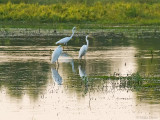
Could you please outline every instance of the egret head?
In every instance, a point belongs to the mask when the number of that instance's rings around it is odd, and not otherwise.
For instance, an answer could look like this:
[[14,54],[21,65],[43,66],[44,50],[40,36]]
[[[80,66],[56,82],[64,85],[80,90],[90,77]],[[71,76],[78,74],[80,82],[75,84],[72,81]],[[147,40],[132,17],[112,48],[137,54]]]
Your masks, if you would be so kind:
[[88,34],[86,37],[86,40],[89,36]]
[[86,39],[89,38],[94,38],[90,35],[88,35],[87,34]]
[[74,26],[72,30],[75,30],[77,28],[75,27]]

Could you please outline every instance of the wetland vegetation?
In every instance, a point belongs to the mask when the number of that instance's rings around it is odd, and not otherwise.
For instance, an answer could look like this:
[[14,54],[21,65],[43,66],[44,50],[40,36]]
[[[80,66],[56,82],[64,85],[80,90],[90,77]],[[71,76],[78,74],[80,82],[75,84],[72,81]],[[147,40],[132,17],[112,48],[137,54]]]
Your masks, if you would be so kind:
[[94,4],[88,4],[84,2],[78,2],[73,5],[73,1],[63,2],[48,4],[41,4],[35,1],[35,2],[27,1],[29,2],[22,1],[17,4],[17,3],[13,1],[5,3],[3,1],[0,5],[0,20],[2,24],[1,27],[17,27],[15,28],[22,27],[36,27],[53,28],[54,25],[58,28],[66,28],[66,24],[80,24],[80,26],[78,27],[84,26],[81,28],[84,28],[88,26],[85,24],[91,24],[92,27],[97,28],[101,28],[102,25],[110,25],[114,26],[117,25],[122,26],[127,25],[131,26],[136,25],[154,25],[156,26],[160,24],[160,20],[159,22],[160,16],[160,3],[158,2],[153,2],[152,5],[149,1],[147,2],[127,2],[123,1],[115,2],[107,1],[109,2],[100,1],[96,1],[92,3]]

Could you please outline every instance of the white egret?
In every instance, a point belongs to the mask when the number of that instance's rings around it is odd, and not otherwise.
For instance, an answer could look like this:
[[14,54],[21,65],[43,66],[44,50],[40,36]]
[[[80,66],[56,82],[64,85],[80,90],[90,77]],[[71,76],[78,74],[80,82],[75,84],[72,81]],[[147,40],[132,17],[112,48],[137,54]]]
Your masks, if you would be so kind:
[[89,43],[88,39],[87,39],[89,35],[87,35],[86,38],[87,45],[83,45],[80,49],[79,54],[79,59],[82,59],[82,56],[85,56],[86,53],[89,45]]
[[72,35],[69,37],[62,38],[62,39],[56,42],[56,44],[63,44],[67,45],[67,42],[72,39],[73,36],[75,31],[76,27],[73,27],[72,31]]
[[62,52],[62,48],[60,44],[53,52],[52,54],[51,63],[55,63],[57,61],[58,64],[58,59]]

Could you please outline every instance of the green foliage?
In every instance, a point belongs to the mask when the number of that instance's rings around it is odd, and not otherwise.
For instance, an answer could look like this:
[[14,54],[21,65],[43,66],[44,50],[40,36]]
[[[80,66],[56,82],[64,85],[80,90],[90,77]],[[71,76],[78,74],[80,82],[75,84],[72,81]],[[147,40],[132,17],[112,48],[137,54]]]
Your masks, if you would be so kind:
[[6,3],[8,4],[0,4],[0,20],[3,21],[24,21],[31,22],[54,23],[68,22],[77,23],[86,23],[86,22],[110,24],[132,24],[141,25],[160,24],[160,3],[149,5],[151,4],[141,3],[135,3],[117,2],[113,3],[95,2],[94,4],[90,5],[83,3],[78,3],[73,5],[71,1],[71,3],[62,3],[46,5],[42,5],[37,3],[31,4],[22,3],[22,2],[18,4],[14,4],[10,2]]
[[99,1],[99,2],[106,3],[113,3],[120,2],[135,3],[146,3],[151,4],[156,3],[160,3],[160,2],[159,0],[0,0],[0,3],[8,3],[10,1],[13,3],[14,3],[18,4],[24,2],[22,3],[27,3],[31,4],[35,3],[44,4],[48,4],[63,3],[67,3],[67,2],[75,4],[75,3],[79,3],[88,4],[90,5],[95,3]]

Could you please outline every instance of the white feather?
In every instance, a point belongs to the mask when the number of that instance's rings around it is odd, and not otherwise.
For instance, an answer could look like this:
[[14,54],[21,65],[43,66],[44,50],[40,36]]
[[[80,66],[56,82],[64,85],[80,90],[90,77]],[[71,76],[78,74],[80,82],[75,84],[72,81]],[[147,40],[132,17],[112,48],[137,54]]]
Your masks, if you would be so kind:
[[86,39],[87,45],[83,45],[80,49],[79,54],[79,59],[82,59],[82,55],[83,57],[86,53],[89,45],[89,42],[87,38],[88,38],[88,34],[86,37]]
[[80,49],[79,54],[79,59],[83,58],[81,57],[84,56],[86,54],[88,47],[87,49],[87,45],[83,45]]
[[72,35],[69,37],[62,38],[62,39],[56,42],[56,44],[67,44],[68,41],[71,40],[74,34],[74,32],[76,28],[77,27],[73,27],[72,31]]
[[56,42],[56,44],[65,44],[72,38],[70,37],[66,37]]
[[60,44],[54,51],[52,54],[51,64],[52,63],[53,63],[57,61],[62,52],[62,48]]

